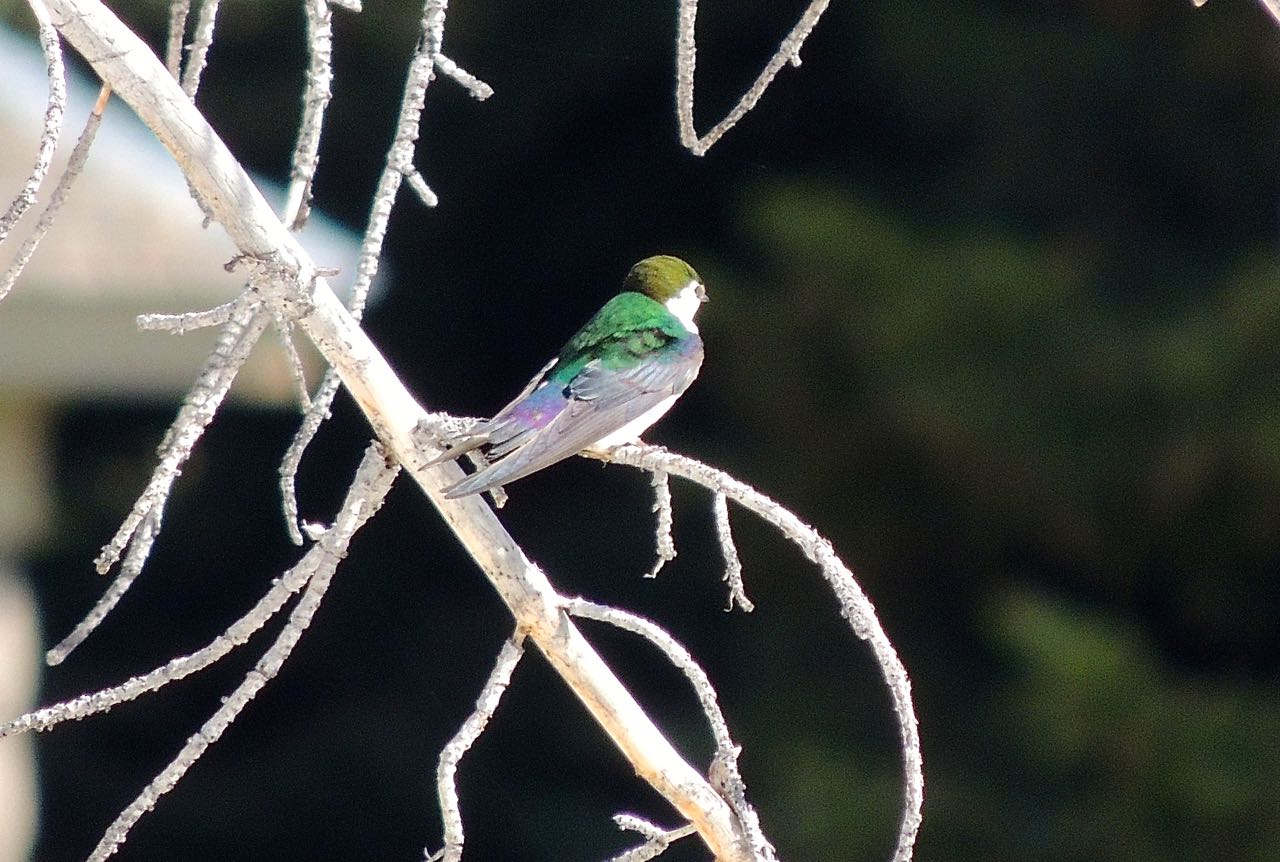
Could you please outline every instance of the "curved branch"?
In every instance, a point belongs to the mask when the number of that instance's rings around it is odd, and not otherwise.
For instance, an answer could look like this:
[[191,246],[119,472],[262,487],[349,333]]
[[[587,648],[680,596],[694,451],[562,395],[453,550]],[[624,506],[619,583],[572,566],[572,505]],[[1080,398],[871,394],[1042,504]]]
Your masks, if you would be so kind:
[[58,34],[50,18],[48,9],[41,0],[33,0],[30,4],[38,23],[40,44],[45,57],[49,84],[49,93],[43,127],[34,167],[21,191],[0,219],[0,243],[4,240],[15,225],[34,202],[39,188],[48,172],[61,132],[67,99],[65,71]]
[[890,691],[901,739],[904,775],[903,812],[894,859],[898,862],[910,861],[916,836],[921,822],[924,784],[921,747],[908,674],[877,618],[872,604],[827,539],[780,504],[729,474],[693,459],[656,446],[633,444],[618,447],[605,453],[589,453],[589,457],[681,477],[728,497],[763,518],[799,547],[806,557],[818,565],[840,604],[841,613],[859,638],[869,643]]
[[748,862],[752,857],[742,826],[714,788],[680,756],[561,608],[563,602],[541,570],[530,561],[479,495],[446,501],[442,489],[463,477],[462,468],[451,462],[426,466],[435,451],[419,452],[413,430],[426,415],[349,312],[315,272],[315,266],[211,128],[144,43],[97,0],[50,0],[54,21],[62,33],[162,141],[242,254],[273,263],[280,275],[277,296],[267,296],[269,302],[290,303],[297,309],[297,323],[334,367],[379,436],[416,481],[497,590],[514,617],[643,778],[699,829],[699,834],[718,859]]

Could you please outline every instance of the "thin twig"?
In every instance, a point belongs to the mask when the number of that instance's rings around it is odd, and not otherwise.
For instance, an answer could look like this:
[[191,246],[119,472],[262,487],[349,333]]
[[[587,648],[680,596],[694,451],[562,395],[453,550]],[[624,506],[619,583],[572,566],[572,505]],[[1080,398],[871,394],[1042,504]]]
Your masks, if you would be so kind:
[[295,388],[295,392],[302,412],[307,411],[310,407],[310,395],[307,387],[305,367],[298,351],[292,334],[293,324],[279,313],[273,312],[274,327],[286,355],[286,365]]
[[52,23],[47,5],[41,0],[30,0],[30,6],[37,20],[39,40],[46,64],[49,92],[44,119],[34,166],[22,189],[0,219],[0,244],[4,241],[14,226],[34,203],[40,186],[48,172],[60,137],[67,100],[65,72],[58,32]]
[[319,145],[327,107],[332,97],[332,52],[333,46],[332,13],[328,0],[304,0],[303,7],[306,19],[309,62],[303,96],[303,111],[291,161],[291,178],[284,207],[285,221],[291,230],[301,230],[309,217],[312,188],[319,161]]
[[669,830],[664,829],[638,816],[627,814],[617,814],[613,819],[620,830],[637,832],[647,839],[644,844],[609,858],[606,862],[648,862],[665,852],[674,841],[695,833],[693,826],[687,825]]
[[410,188],[424,205],[429,208],[433,208],[438,205],[439,199],[435,192],[431,189],[422,175],[413,164],[407,164],[402,168],[405,179]]
[[716,750],[713,758],[712,783],[735,812],[751,846],[752,858],[758,862],[777,862],[774,849],[764,836],[757,815],[746,799],[746,788],[737,767],[737,759],[740,749],[732,740],[712,683],[705,672],[681,644],[654,622],[622,609],[601,605],[579,598],[568,602],[566,608],[571,615],[610,624],[643,637],[660,650],[674,666],[684,674],[694,690],[712,732]]
[[437,786],[443,821],[443,849],[430,857],[448,862],[459,862],[462,856],[464,837],[460,806],[455,780],[458,764],[487,726],[509,684],[513,672],[523,654],[524,635],[518,632],[505,642],[477,699],[475,708],[442,751],[437,770]]
[[678,120],[681,143],[696,155],[703,155],[731,128],[754,107],[782,66],[789,63],[798,66],[800,49],[829,4],[829,0],[813,0],[752,84],[726,116],[704,135],[700,137],[696,133],[693,114],[694,100],[694,77],[696,62],[696,36],[697,0],[680,0],[678,9],[676,94]]
[[152,510],[163,507],[173,483],[196,443],[212,419],[241,367],[271,319],[270,314],[262,310],[256,297],[247,291],[237,302],[236,310],[223,329],[194,386],[167,432],[160,448],[160,459],[147,486],[113,538],[102,550],[94,562],[98,571],[104,573],[116,562],[138,527]]
[[296,478],[303,456],[323,422],[329,418],[332,402],[341,384],[340,378],[332,368],[327,368],[315,393],[311,398],[309,408],[303,415],[301,423],[282,458],[279,468],[282,507],[288,535],[295,545],[302,545],[304,540],[303,534],[299,528],[300,513],[296,493]]
[[904,776],[903,810],[894,862],[909,862],[922,817],[924,783],[921,747],[908,674],[876,616],[874,607],[855,580],[852,573],[835,552],[829,541],[783,506],[750,486],[711,466],[656,446],[630,444],[602,453],[584,453],[591,457],[650,471],[663,470],[725,495],[773,525],[817,565],[831,588],[844,617],[857,637],[868,642],[878,663],[890,693],[901,739]]
[[348,535],[324,545],[317,544],[308,550],[301,560],[276,580],[266,594],[245,614],[234,622],[202,649],[188,655],[176,658],[147,673],[136,676],[118,685],[33,711],[0,726],[0,738],[31,730],[45,730],[68,720],[78,720],[113,707],[191,675],[215,663],[234,649],[244,644],[266,624],[287,602],[290,597],[302,589],[319,568],[333,559],[332,548],[344,546],[350,538],[376,510],[385,494],[382,483],[378,481],[359,493],[349,490],[338,517],[337,528]]
[[494,94],[492,87],[461,67],[449,57],[439,54],[436,59],[436,68],[443,74],[451,78],[465,88],[473,98],[479,101],[484,101]]
[[186,312],[177,314],[155,313],[145,313],[137,316],[135,322],[140,330],[169,332],[176,335],[180,335],[203,328],[222,325],[229,321],[240,300],[236,299],[204,311]]
[[655,529],[656,545],[656,559],[647,577],[655,578],[665,564],[676,557],[677,553],[672,535],[673,521],[672,501],[668,475],[661,471],[653,471],[651,478],[655,498],[653,508],[657,517]]
[[726,498],[723,493],[718,492],[714,494],[713,505],[714,520],[720,547],[726,563],[726,570],[723,578],[729,586],[730,596],[726,610],[732,611],[735,603],[744,611],[749,613],[754,610],[754,605],[746,595],[742,577],[742,567],[732,534]]
[[36,250],[40,242],[52,226],[57,215],[63,205],[72,186],[83,170],[91,147],[101,123],[102,116],[111,93],[110,85],[103,84],[98,97],[82,132],[44,210],[31,234],[24,242],[15,258],[0,280],[0,301],[5,298]]
[[216,742],[244,708],[279,670],[312,620],[355,531],[377,510],[399,469],[389,465],[381,447],[375,444],[369,448],[352,484],[338,524],[328,532],[319,544],[323,556],[305,590],[273,644],[217,710],[187,742],[179,753],[120,814],[108,828],[89,858],[90,862],[102,862],[117,850],[139,819],[154,807],[158,799],[172,788],[209,747]]
[[189,17],[191,0],[170,0],[165,57],[166,68],[175,80],[181,80],[182,51],[187,21]]
[[46,662],[51,666],[57,666],[94,631],[116,605],[141,573],[159,531],[163,515],[165,500],[160,500],[149,510],[132,537],[119,572],[105,593],[68,635],[46,653]]
[[188,98],[194,100],[202,74],[207,64],[207,56],[212,44],[220,0],[202,0],[199,9],[186,64],[181,77],[181,86]]
[[[420,42],[407,72],[392,143],[388,150],[383,170],[375,190],[357,264],[355,277],[346,305],[355,320],[361,319],[369,291],[376,275],[394,201],[407,170],[416,173],[412,162],[415,143],[418,139],[425,96],[442,45],[445,10],[445,0],[427,0],[420,21]],[[304,540],[297,526],[299,514],[296,492],[296,477],[306,450],[330,412],[339,387],[338,374],[331,368],[326,370],[296,433],[282,460],[280,468],[282,506],[290,538],[299,545]]]

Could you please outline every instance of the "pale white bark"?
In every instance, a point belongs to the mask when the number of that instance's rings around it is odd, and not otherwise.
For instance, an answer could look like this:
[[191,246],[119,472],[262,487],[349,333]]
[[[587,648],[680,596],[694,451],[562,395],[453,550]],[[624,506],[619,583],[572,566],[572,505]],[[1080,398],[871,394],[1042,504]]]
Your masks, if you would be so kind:
[[854,634],[869,644],[888,687],[899,729],[904,773],[903,808],[894,860],[900,862],[910,861],[922,817],[924,785],[922,752],[908,674],[876,616],[874,607],[827,539],[779,503],[724,472],[694,459],[655,446],[628,444],[603,453],[584,453],[591,457],[680,477],[701,485],[740,504],[773,525],[819,567]]
[[442,849],[427,859],[445,862],[460,862],[464,843],[464,830],[455,778],[458,764],[487,726],[510,682],[511,676],[523,654],[523,635],[518,632],[504,644],[486,682],[477,698],[476,707],[442,751],[437,770],[437,786],[443,822],[444,839]]
[[[5,213],[0,216],[0,243],[6,238],[13,227],[34,203],[39,188],[48,172],[61,132],[67,101],[65,72],[58,35],[44,3],[39,0],[31,0],[30,5],[38,24],[40,45],[45,56],[49,86],[49,94],[44,122],[33,169],[23,187]],[[0,300],[5,292],[0,290]]]
[[189,99],[194,100],[204,70],[207,64],[208,52],[212,45],[213,36],[221,0],[202,0],[197,15],[192,41],[188,48],[187,61],[181,75],[181,83],[183,91]]
[[89,857],[89,862],[103,862],[118,849],[135,823],[155,806],[158,799],[172,788],[211,745],[215,743],[244,708],[277,673],[314,617],[339,563],[346,556],[350,538],[378,510],[399,469],[388,464],[382,448],[375,444],[369,448],[350,487],[338,519],[313,550],[314,565],[305,590],[273,643],[236,688],[197,732],[191,736],[177,755],[118,816],[108,828]]
[[131,678],[117,685],[32,711],[0,726],[0,738],[32,730],[44,730],[68,720],[79,720],[156,690],[210,666],[250,639],[299,591],[321,570],[335,570],[356,531],[375,513],[390,486],[393,475],[385,475],[378,461],[381,451],[367,455],[333,524],[299,562],[274,581],[267,593],[245,614],[204,647],[191,654],[175,658],[149,672]]
[[643,637],[660,650],[671,664],[683,673],[693,689],[711,729],[716,748],[709,774],[720,795],[728,801],[746,832],[754,858],[763,862],[777,862],[775,851],[763,834],[755,811],[746,800],[746,788],[737,766],[737,758],[742,748],[734,744],[714,688],[707,674],[682,645],[656,623],[622,609],[604,606],[579,598],[569,603],[568,610],[575,616],[610,624]]
[[619,814],[614,816],[614,820],[620,830],[637,832],[647,839],[645,843],[609,858],[606,862],[647,862],[663,854],[674,841],[692,834],[694,829],[687,826],[669,830],[665,830],[642,818],[628,814]]
[[102,115],[110,95],[110,88],[104,85],[82,132],[39,220],[0,280],[0,301],[7,295],[38,247],[40,242],[52,226],[66,199],[72,186],[81,173],[101,123]]
[[829,0],[813,0],[751,85],[731,110],[703,136],[697,136],[694,120],[694,83],[696,60],[696,23],[698,0],[679,0],[676,50],[677,68],[676,99],[681,143],[696,155],[703,155],[730,129],[755,106],[781,68],[788,63],[794,66],[800,66],[800,49],[829,4]]
[[[732,810],[701,775],[682,759],[564,613],[561,601],[542,572],[528,560],[480,496],[445,501],[441,489],[462,476],[461,468],[449,461],[428,469],[423,465],[433,453],[420,453],[415,446],[413,431],[424,413],[350,314],[315,273],[316,268],[212,130],[147,47],[97,0],[52,0],[52,18],[62,34],[137,113],[167,147],[210,210],[254,268],[254,288],[306,333],[338,373],[394,457],[408,470],[491,581],[517,620],[644,779],[698,827],[699,833],[719,860],[752,860],[750,848]],[[209,730],[221,733],[222,722],[216,715]]]
[[674,559],[677,555],[672,534],[673,520],[672,499],[667,475],[660,471],[652,471],[651,478],[655,498],[653,509],[656,515],[656,559],[647,576],[652,578],[657,576],[666,563]]
[[733,539],[726,497],[723,493],[716,492],[713,499],[713,512],[717,535],[726,566],[724,577],[730,592],[727,610],[732,610],[735,603],[747,613],[754,611],[754,605],[746,595],[742,575],[742,565]]

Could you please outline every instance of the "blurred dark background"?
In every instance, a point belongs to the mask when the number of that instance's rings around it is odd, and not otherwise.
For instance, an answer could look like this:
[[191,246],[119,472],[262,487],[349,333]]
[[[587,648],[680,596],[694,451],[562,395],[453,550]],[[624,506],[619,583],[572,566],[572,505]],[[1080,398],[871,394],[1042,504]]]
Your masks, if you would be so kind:
[[[367,328],[427,407],[480,415],[497,409],[616,287],[631,262],[659,250],[685,255],[706,278],[712,299],[699,319],[709,355],[698,383],[649,438],[719,465],[784,502],[826,535],[859,576],[914,679],[928,784],[920,860],[1280,859],[1280,260],[1280,31],[1256,3],[875,0],[832,4],[793,68],[786,67],[756,109],[703,159],[678,146],[674,106],[674,4],[456,2],[449,12],[444,50],[497,90],[480,104],[447,79],[431,85],[417,162],[442,202],[431,211],[403,198],[388,239],[389,291]],[[494,594],[414,488],[403,482],[356,542],[314,624],[281,675],[131,837],[119,859],[413,859],[440,840],[432,777],[439,749],[467,713],[510,622]],[[742,767],[765,828],[785,860],[887,859],[901,795],[896,735],[880,676],[809,563],[751,515],[732,509],[755,615],[727,614],[707,494],[675,485],[677,559],[653,582],[650,497],[644,475],[575,459],[515,485],[502,518],[563,591],[625,606],[661,621],[706,664],[744,750]],[[221,414],[181,481],[148,573],[98,635],[46,679],[43,703],[102,686],[206,643],[297,557],[281,527],[274,469],[296,423],[288,414],[240,408]],[[618,809],[677,819],[630,771],[538,655],[528,657],[491,728],[460,770],[469,860],[599,860],[629,844],[606,821]],[[262,636],[222,667],[111,713],[40,736],[44,861],[83,858],[106,825],[197,728],[267,644]],[[61,639],[105,586],[89,565],[143,486],[173,403],[84,407],[59,422],[60,534],[34,562],[46,639]],[[419,15],[413,4],[369,0],[363,15],[336,14],[338,74],[316,191],[318,206],[359,230],[387,147]],[[286,178],[303,68],[300,15],[293,3],[226,4],[199,102],[237,155],[262,175]],[[696,123],[704,131],[736,101],[805,4],[791,2],[701,4]],[[629,639],[589,626],[604,653],[697,764],[710,752],[694,703],[677,675]],[[330,516],[369,434],[350,402],[342,401],[303,468],[304,515]],[[155,46],[163,44],[164,3],[125,12]],[[668,858],[705,859],[696,842]]]

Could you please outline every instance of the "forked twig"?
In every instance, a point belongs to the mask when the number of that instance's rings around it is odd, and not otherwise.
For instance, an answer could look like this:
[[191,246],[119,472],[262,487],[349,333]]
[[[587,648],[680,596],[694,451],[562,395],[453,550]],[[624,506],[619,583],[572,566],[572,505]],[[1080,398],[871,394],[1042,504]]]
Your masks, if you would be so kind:
[[[377,272],[393,206],[401,183],[407,180],[424,204],[434,206],[434,196],[413,165],[414,149],[419,133],[426,92],[442,54],[446,5],[444,0],[426,0],[420,20],[420,40],[407,72],[394,133],[375,192],[356,267],[356,275],[345,305],[356,321],[361,319],[368,295]],[[291,539],[300,545],[304,539],[298,528],[299,514],[296,491],[296,477],[306,450],[330,412],[340,384],[337,372],[331,368],[325,372],[296,433],[282,460],[279,472],[283,512]]]
[[243,680],[199,730],[190,737],[179,753],[118,816],[108,828],[89,858],[89,862],[102,862],[115,852],[139,819],[154,807],[158,799],[170,790],[211,745],[215,743],[245,707],[278,671],[310,623],[354,534],[379,507],[399,469],[388,464],[382,447],[376,444],[369,448],[351,485],[339,519],[316,546],[321,557],[310,577],[306,588],[274,642]]
[[755,810],[746,802],[745,786],[737,767],[737,758],[740,748],[733,743],[714,689],[707,675],[683,646],[657,624],[635,614],[578,598],[570,601],[565,607],[571,615],[610,624],[643,637],[661,651],[670,663],[683,673],[693,688],[712,732],[716,750],[713,759],[712,777],[713,783],[733,809],[746,833],[753,859],[759,862],[776,862],[774,848],[763,836]]
[[642,818],[629,814],[617,814],[613,819],[620,830],[636,832],[647,839],[645,843],[609,858],[606,862],[648,862],[665,852],[673,842],[681,838],[694,834],[695,830],[690,824],[670,830],[664,829]]
[[583,453],[590,457],[651,471],[660,470],[696,483],[735,501],[774,526],[818,566],[838,602],[841,614],[850,625],[855,635],[870,645],[890,692],[901,739],[904,777],[903,810],[894,862],[910,861],[922,817],[924,783],[921,747],[908,674],[877,618],[874,607],[827,539],[779,503],[726,473],[696,460],[659,447],[642,444],[629,444],[604,452]]
[[800,65],[799,51],[829,4],[829,0],[813,0],[752,84],[726,116],[701,137],[697,135],[693,117],[696,56],[696,38],[695,34],[698,0],[679,0],[676,50],[677,70],[676,91],[677,111],[681,143],[696,155],[703,155],[757,103],[778,72],[785,64]]

